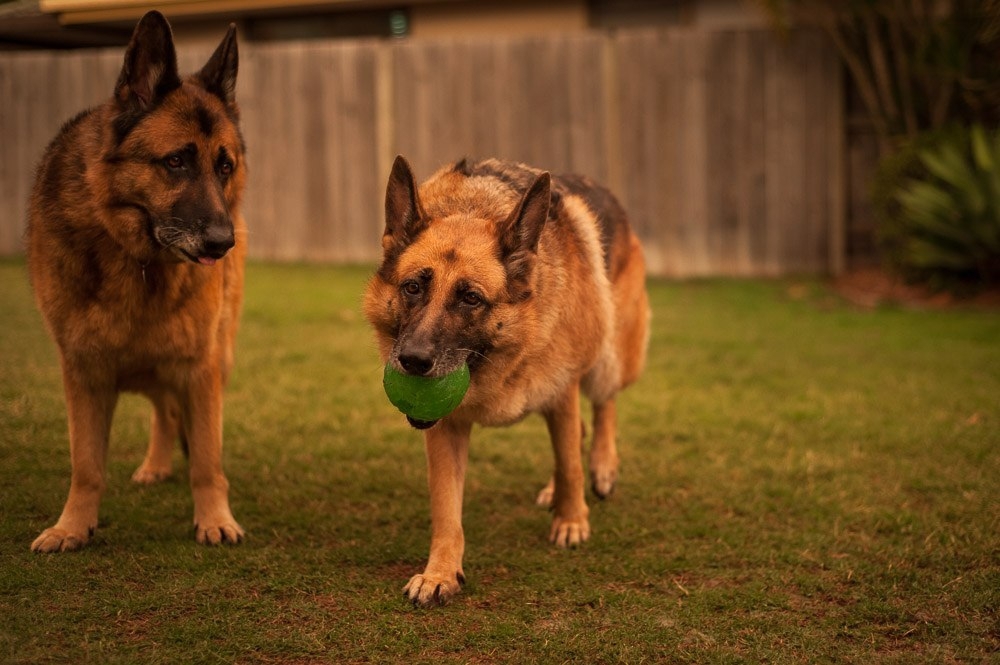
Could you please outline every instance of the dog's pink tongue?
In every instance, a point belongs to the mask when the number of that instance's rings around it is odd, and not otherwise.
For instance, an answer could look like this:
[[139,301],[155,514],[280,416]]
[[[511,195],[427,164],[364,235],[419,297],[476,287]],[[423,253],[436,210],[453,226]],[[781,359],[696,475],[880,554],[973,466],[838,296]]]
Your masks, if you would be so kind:
[[216,259],[211,257],[203,256],[197,260],[203,265],[210,266],[216,264]]

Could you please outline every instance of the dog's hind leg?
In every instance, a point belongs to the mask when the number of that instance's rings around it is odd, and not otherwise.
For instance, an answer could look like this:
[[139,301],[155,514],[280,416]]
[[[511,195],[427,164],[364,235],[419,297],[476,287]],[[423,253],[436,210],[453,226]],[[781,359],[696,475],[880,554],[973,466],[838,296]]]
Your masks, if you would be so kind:
[[[555,490],[555,479],[553,475],[547,483],[539,492],[536,497],[536,505],[547,508],[551,506]],[[581,442],[586,439],[586,423],[581,419]]]
[[555,478],[551,476],[548,482],[538,493],[536,497],[536,505],[547,508],[551,506],[552,501],[555,489]]
[[162,481],[171,475],[173,446],[179,435],[180,425],[179,407],[174,397],[164,390],[150,396],[154,409],[151,419],[150,441],[144,460],[132,475],[132,480],[137,483],[150,484]]
[[615,394],[637,380],[644,366],[648,349],[650,312],[645,284],[645,267],[638,239],[633,234],[625,251],[628,257],[612,285],[616,312],[614,339],[614,371],[607,370],[611,363],[596,366],[605,368],[605,372],[594,372],[589,376],[588,393],[593,403],[593,420],[594,434],[590,455],[590,474],[593,493],[603,499],[613,491],[618,478],[619,460],[616,441],[617,415]]
[[607,400],[602,403],[593,405],[593,418],[594,436],[590,452],[589,465],[592,490],[597,497],[603,499],[610,495],[614,488],[618,477],[619,459],[616,444],[616,429],[617,415],[615,402],[613,398]]

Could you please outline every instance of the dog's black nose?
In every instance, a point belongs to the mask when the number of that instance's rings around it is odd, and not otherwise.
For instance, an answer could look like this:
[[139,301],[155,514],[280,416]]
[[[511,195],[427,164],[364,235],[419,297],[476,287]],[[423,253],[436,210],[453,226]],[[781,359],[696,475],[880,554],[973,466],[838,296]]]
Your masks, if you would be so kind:
[[405,372],[414,375],[426,375],[434,365],[432,357],[420,354],[412,353],[410,354],[401,354],[399,357],[399,362]]
[[204,254],[210,257],[218,259],[223,257],[235,244],[234,231],[232,225],[227,225],[217,224],[207,227],[205,234],[203,248]]

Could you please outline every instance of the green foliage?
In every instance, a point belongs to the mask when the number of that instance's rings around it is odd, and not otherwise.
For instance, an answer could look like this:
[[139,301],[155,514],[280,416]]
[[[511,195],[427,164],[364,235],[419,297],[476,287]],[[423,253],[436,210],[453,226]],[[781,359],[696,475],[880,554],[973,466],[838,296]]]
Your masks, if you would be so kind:
[[755,0],[780,33],[786,33],[793,25],[818,26],[828,34],[840,55],[886,153],[899,136],[912,139],[922,132],[939,130],[950,122],[980,122],[993,126],[1000,123],[1000,0],[948,0],[944,2],[904,2],[891,0]]
[[958,127],[928,136],[906,147],[883,165],[880,183],[876,190],[876,200],[887,221],[884,227],[884,237],[891,259],[907,276],[947,287],[1000,283],[1000,132],[988,132],[978,125],[969,128]]
[[426,462],[421,439],[385,397],[376,345],[360,311],[360,294],[370,269],[251,264],[234,371],[226,396],[225,463],[234,513],[249,534],[239,547],[196,546],[191,529],[191,500],[182,455],[175,452],[175,477],[159,485],[135,486],[128,478],[144,453],[150,411],[144,399],[126,395],[117,409],[108,457],[108,485],[95,538],[82,552],[41,556],[28,551],[33,537],[58,517],[69,485],[69,455],[58,360],[30,297],[23,261],[0,266],[0,505],[0,663],[744,663],[992,663],[1000,652],[1000,529],[1000,315],[981,311],[854,310],[818,284],[776,281],[650,282],[653,328],[647,371],[618,401],[621,477],[615,494],[603,502],[588,496],[593,537],[584,547],[562,551],[547,544],[550,514],[533,503],[552,470],[552,454],[542,418],[530,418],[510,428],[474,430],[465,495],[465,590],[448,607],[419,612],[402,600],[401,587],[426,562],[429,534]]

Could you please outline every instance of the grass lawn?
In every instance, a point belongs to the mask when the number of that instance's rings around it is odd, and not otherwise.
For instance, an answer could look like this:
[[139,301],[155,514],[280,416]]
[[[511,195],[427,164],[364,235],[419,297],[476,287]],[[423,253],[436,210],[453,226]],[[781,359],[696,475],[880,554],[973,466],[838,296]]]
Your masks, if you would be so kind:
[[251,264],[235,369],[226,401],[225,459],[234,513],[250,536],[240,547],[207,548],[193,542],[191,501],[179,450],[173,480],[143,488],[128,481],[143,455],[150,409],[141,397],[123,396],[116,415],[99,530],[86,550],[62,555],[32,555],[28,545],[59,516],[69,485],[69,457],[57,355],[32,303],[23,262],[0,262],[0,660],[11,663],[621,662],[928,663],[1000,662],[1000,312],[856,310],[813,281],[651,281],[654,329],[646,374],[620,401],[621,481],[609,501],[590,500],[593,534],[586,546],[566,552],[547,545],[549,515],[532,502],[552,469],[544,423],[536,416],[508,429],[475,430],[466,489],[466,590],[448,607],[416,610],[401,597],[401,586],[424,564],[430,539],[423,442],[381,394],[381,367],[358,303],[369,269]]

